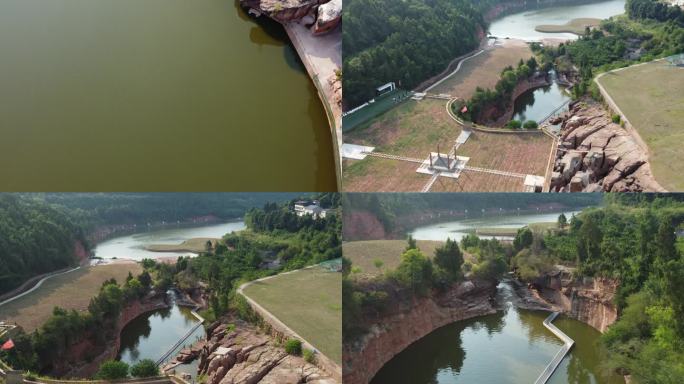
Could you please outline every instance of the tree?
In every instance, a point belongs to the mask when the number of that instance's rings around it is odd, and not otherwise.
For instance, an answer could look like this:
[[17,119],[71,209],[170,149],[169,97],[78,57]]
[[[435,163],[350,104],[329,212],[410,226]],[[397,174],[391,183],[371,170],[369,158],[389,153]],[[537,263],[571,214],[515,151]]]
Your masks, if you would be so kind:
[[435,251],[434,263],[440,268],[446,272],[448,277],[453,281],[457,280],[461,274],[461,267],[464,261],[463,256],[457,241],[453,241],[449,238],[447,238],[446,243],[442,246],[437,248]]
[[557,225],[558,223],[558,228],[562,230],[563,229],[565,228],[567,224],[567,220],[566,216],[562,213],[561,213],[558,218]]
[[398,281],[404,285],[411,288],[414,294],[425,294],[431,286],[433,278],[433,273],[432,262],[424,256],[420,250],[416,249],[410,249],[401,254],[401,262],[395,272],[395,276]]
[[519,229],[518,230],[516,236],[513,242],[514,249],[518,252],[523,249],[531,246],[533,242],[533,234],[529,227],[524,227]]
[[407,247],[405,248],[405,252],[406,251],[413,249],[417,249],[417,245],[416,240],[411,236],[413,235],[409,235],[407,241]]
[[100,367],[96,375],[96,379],[107,380],[114,380],[127,378],[129,370],[129,365],[124,362],[113,360],[108,360],[103,363]]
[[159,369],[155,363],[155,362],[150,359],[143,359],[137,363],[132,366],[130,370],[132,376],[141,378],[159,376]]
[[380,271],[380,270],[384,264],[384,262],[380,259],[375,259],[373,263],[377,270]]
[[524,128],[527,129],[536,129],[538,128],[538,124],[536,121],[532,120],[527,120],[523,125]]

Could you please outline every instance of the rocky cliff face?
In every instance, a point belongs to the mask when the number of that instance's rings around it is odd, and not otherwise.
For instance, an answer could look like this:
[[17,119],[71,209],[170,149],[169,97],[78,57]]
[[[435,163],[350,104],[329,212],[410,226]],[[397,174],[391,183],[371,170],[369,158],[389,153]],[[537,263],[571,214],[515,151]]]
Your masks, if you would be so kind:
[[476,282],[466,281],[455,286],[446,293],[435,297],[419,298],[406,303],[396,305],[390,313],[383,316],[381,320],[370,325],[370,331],[358,340],[346,342],[343,348],[343,383],[348,384],[367,384],[384,364],[411,344],[438,328],[453,322],[496,312],[495,305],[492,299],[496,292],[496,284],[488,282]]
[[663,190],[652,176],[647,156],[631,135],[619,125],[612,122],[608,112],[599,104],[586,98],[571,105],[570,111],[551,123],[561,123],[560,141],[551,181],[552,191],[575,192],[583,191],[590,192],[650,192]]
[[558,310],[603,332],[617,320],[617,310],[612,302],[619,284],[616,280],[604,278],[584,278],[579,280],[573,279],[569,272],[554,272],[539,279],[536,283],[540,297],[550,303]]
[[224,323],[215,323],[208,327],[206,339],[189,350],[196,352],[200,360],[198,371],[207,377],[206,384],[297,384],[301,383],[322,384],[340,384],[318,368],[299,357],[288,355],[282,347],[276,345],[275,341],[267,335],[259,332],[255,327],[236,319],[231,327]]
[[114,330],[110,337],[113,338],[113,342],[108,342],[105,346],[99,345],[94,342],[96,335],[90,335],[70,347],[66,354],[53,363],[53,368],[51,374],[57,377],[90,377],[96,373],[101,363],[109,359],[115,358],[119,350],[121,341],[120,336],[122,329],[131,321],[144,313],[163,308],[169,307],[165,300],[165,295],[158,295],[141,300],[137,300],[131,303],[124,308],[121,313]]
[[342,0],[240,0],[240,4],[244,7],[255,11],[260,14],[264,14],[273,19],[279,22],[284,23],[295,21],[308,21],[307,24],[315,24],[314,32],[318,34],[326,32],[335,28],[341,22],[342,4]]

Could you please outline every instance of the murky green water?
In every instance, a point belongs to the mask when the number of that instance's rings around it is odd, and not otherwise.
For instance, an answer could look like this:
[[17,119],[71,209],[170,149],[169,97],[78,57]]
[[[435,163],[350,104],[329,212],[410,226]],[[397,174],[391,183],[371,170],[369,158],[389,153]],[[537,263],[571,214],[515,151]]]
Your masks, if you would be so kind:
[[[117,358],[131,365],[143,359],[150,359],[156,362],[164,356],[183,337],[190,333],[199,322],[191,313],[189,308],[174,305],[173,307],[150,312],[138,317],[125,326],[121,334],[121,345]],[[170,357],[173,358],[177,352],[205,336],[204,327],[200,326],[190,334],[186,341],[176,347]]]
[[563,5],[537,8],[532,6],[527,10],[515,13],[499,18],[491,23],[489,30],[492,35],[502,38],[513,38],[532,41],[548,38],[577,39],[577,35],[569,33],[544,33],[535,31],[536,26],[544,24],[562,25],[575,18],[596,18],[603,19],[624,13],[625,0],[609,0],[577,5]]
[[179,244],[188,239],[205,237],[210,238],[220,238],[229,233],[246,229],[243,220],[226,223],[209,225],[197,227],[190,227],[168,228],[160,230],[145,231],[145,227],[141,227],[139,232],[129,235],[113,238],[97,245],[94,250],[94,256],[106,259],[130,259],[139,261],[146,258],[172,257],[193,255],[188,252],[152,252],[145,249],[147,245],[161,244],[166,245]]
[[[495,314],[457,322],[438,329],[413,344],[389,361],[378,373],[370,384],[450,384],[459,383],[498,384],[532,384],[561,347],[563,343],[543,326],[542,322],[549,314],[545,312],[517,309],[508,302],[506,309]],[[587,325],[575,320],[561,317],[556,324],[579,344],[565,359],[552,378],[551,383],[591,383],[614,384],[621,383],[619,375],[602,375],[596,364],[600,362],[595,342],[599,333]],[[505,301],[511,294],[509,285],[504,283],[499,286],[499,298]]]
[[264,18],[254,21],[237,6],[237,0],[49,0],[0,0],[0,179],[0,190],[96,191],[183,190],[330,190],[336,188],[331,139],[325,113],[314,87],[281,26]]
[[514,115],[512,119],[521,121],[522,122],[530,120],[537,121],[544,119],[561,106],[572,97],[565,91],[565,89],[554,82],[550,85],[525,92],[516,99],[514,103]]

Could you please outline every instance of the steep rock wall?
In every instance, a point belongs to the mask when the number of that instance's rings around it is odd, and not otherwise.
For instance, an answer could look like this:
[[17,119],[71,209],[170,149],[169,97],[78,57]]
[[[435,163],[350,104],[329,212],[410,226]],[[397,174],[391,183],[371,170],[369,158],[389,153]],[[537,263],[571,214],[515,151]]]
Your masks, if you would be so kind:
[[489,282],[475,282],[467,281],[456,285],[446,293],[435,297],[421,298],[414,299],[410,302],[397,305],[392,313],[383,316],[381,320],[370,325],[369,332],[358,340],[346,342],[343,348],[343,383],[348,384],[367,384],[386,363],[411,344],[439,328],[459,320],[463,320],[497,312],[491,298],[496,294],[496,284]]
[[619,284],[615,279],[599,278],[572,279],[567,273],[555,273],[546,276],[536,282],[540,297],[548,302],[565,314],[589,325],[603,333],[612,324],[617,320],[617,309],[612,302]]

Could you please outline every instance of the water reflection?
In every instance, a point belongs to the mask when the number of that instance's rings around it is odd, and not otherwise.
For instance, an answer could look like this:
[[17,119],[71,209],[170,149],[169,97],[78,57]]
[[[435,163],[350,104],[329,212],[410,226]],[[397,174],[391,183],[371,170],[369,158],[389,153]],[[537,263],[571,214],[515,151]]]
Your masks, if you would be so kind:
[[[529,383],[534,381],[562,345],[561,341],[541,324],[549,313],[519,309],[511,304],[512,289],[509,282],[504,282],[498,288],[497,300],[504,308],[495,314],[457,322],[438,329],[412,344],[387,363],[370,383],[375,384],[405,383],[409,384],[500,383]],[[616,384],[620,382],[620,376],[603,373],[599,369],[600,358],[596,344],[599,333],[584,323],[561,316],[556,324],[578,343],[553,376],[550,383],[599,383]]]

